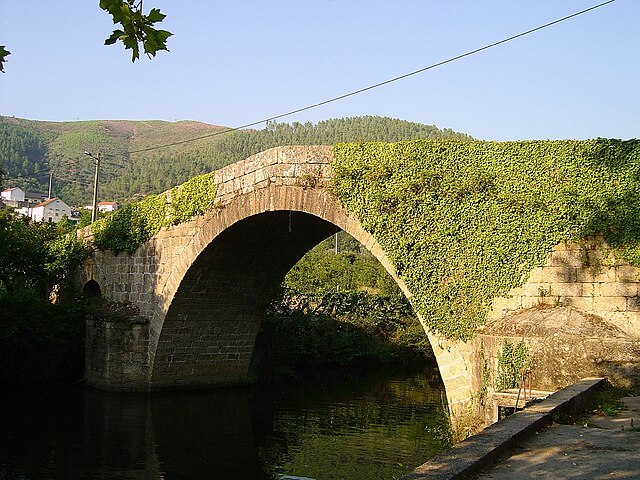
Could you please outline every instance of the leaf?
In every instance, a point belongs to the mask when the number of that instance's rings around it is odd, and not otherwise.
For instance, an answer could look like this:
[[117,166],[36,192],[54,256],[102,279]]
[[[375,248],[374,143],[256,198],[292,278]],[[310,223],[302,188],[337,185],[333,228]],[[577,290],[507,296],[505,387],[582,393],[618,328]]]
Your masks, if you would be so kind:
[[4,73],[4,65],[3,65],[6,60],[6,57],[11,53],[7,50],[6,49],[4,45],[0,46],[0,72]]
[[118,29],[113,31],[110,37],[105,40],[104,44],[107,45],[112,45],[125,33],[121,30],[118,30]]
[[165,30],[155,30],[155,34],[156,42],[159,44],[164,44],[169,37],[173,35],[174,34],[170,32]]
[[161,13],[159,9],[155,8],[150,11],[150,12],[147,16],[147,21],[152,24],[163,20],[166,16],[166,15]]
[[168,51],[165,40],[173,34],[165,30],[157,30],[152,25],[162,21],[166,16],[156,8],[152,9],[148,15],[142,14],[142,1],[137,4],[123,0],[100,0],[100,7],[111,15],[114,23],[119,23],[123,29],[116,29],[105,41],[105,45],[113,45],[119,40],[123,42],[125,49],[132,49],[132,63],[139,58],[141,44],[146,54],[153,57],[159,49]]

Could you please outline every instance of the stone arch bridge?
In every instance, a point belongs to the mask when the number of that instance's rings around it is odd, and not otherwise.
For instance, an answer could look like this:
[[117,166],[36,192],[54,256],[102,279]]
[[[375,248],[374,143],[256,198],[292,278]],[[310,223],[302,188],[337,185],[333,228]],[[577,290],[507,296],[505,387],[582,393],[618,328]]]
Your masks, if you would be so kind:
[[[131,302],[139,307],[142,319],[126,324],[92,322],[88,325],[86,379],[88,384],[111,390],[152,390],[190,388],[246,382],[256,335],[265,310],[286,273],[309,250],[339,229],[346,231],[364,245],[383,265],[410,300],[412,295],[396,273],[393,265],[377,242],[327,189],[331,175],[332,147],[307,146],[273,148],[215,172],[216,202],[206,213],[179,225],[163,229],[132,254],[96,251],[78,273],[78,280],[90,291],[98,291],[110,300]],[[630,331],[638,330],[638,309],[627,300],[638,295],[637,272],[626,272],[637,276],[625,291],[595,291],[593,285],[601,283],[597,278],[579,278],[581,250],[564,244],[552,252],[546,265],[532,273],[532,280],[513,295],[495,300],[490,319],[498,320],[540,302],[539,284],[565,298],[583,302],[577,310],[593,313],[612,312],[606,319],[627,336],[623,340],[635,345]],[[451,413],[464,412],[486,401],[487,381],[487,358],[495,358],[499,342],[492,342],[490,335],[482,340],[482,345],[494,345],[492,352],[484,352],[477,341],[465,343],[441,338],[425,329],[434,351],[446,392]],[[628,316],[618,315],[602,299],[603,292],[615,299],[615,305]],[[603,273],[617,285],[618,263]],[[503,337],[517,337],[521,334],[501,331]],[[572,270],[570,275],[561,275],[561,268]],[[581,376],[583,372],[579,368],[570,375]],[[590,294],[584,285],[591,284]]]

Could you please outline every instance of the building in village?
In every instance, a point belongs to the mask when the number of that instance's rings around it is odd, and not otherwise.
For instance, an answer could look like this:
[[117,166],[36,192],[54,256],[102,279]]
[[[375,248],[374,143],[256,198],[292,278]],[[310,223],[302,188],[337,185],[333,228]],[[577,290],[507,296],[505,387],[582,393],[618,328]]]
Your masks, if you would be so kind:
[[18,187],[14,187],[1,191],[0,195],[6,205],[10,206],[16,209],[29,208],[37,205],[48,199],[48,195],[40,192],[27,192]]
[[25,202],[25,192],[18,187],[14,187],[7,189],[0,192],[0,196],[7,205],[11,205],[17,207],[19,202]]
[[11,207],[19,215],[26,216],[37,222],[50,222],[57,223],[65,217],[74,220],[72,208],[59,198],[48,198],[48,194],[37,192],[27,192],[18,187],[12,187],[0,192],[0,198],[4,206]]
[[46,200],[31,208],[28,208],[28,214],[35,222],[51,222],[56,223],[60,221],[65,217],[70,218],[72,214],[71,207],[58,198],[51,198],[53,199]]
[[51,198],[45,193],[39,192],[30,192],[26,191],[25,194],[25,201],[30,208],[41,203]]
[[107,213],[111,213],[117,210],[117,202],[103,201],[97,203],[97,208],[99,212]]

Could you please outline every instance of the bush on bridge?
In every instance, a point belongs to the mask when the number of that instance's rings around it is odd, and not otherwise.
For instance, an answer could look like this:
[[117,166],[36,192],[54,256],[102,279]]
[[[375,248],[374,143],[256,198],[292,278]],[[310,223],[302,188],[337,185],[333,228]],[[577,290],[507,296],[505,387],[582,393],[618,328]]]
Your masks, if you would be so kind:
[[197,176],[165,193],[148,196],[140,201],[126,206],[107,217],[96,222],[91,226],[95,244],[100,250],[124,251],[132,253],[162,228],[182,223],[197,215],[201,215],[213,204],[216,193],[216,187],[213,173]]
[[449,337],[469,339],[483,322],[493,299],[522,284],[533,267],[544,264],[546,256],[556,244],[566,240],[579,241],[590,235],[601,234],[616,253],[636,266],[640,266],[640,141],[598,139],[585,141],[534,141],[512,142],[452,141],[417,141],[394,143],[369,143],[339,144],[334,148],[333,190],[345,206],[378,241],[415,297],[414,306],[432,329]]

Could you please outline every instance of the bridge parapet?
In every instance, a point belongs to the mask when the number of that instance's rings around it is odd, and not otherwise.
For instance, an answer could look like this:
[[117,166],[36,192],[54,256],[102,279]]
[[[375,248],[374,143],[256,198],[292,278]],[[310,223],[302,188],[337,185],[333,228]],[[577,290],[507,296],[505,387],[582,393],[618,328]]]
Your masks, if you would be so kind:
[[250,193],[272,185],[277,186],[322,187],[326,186],[331,177],[332,146],[289,146],[287,147],[276,147],[257,154],[247,159],[225,167],[215,172],[215,182],[217,186],[217,202],[224,204],[236,196]]

